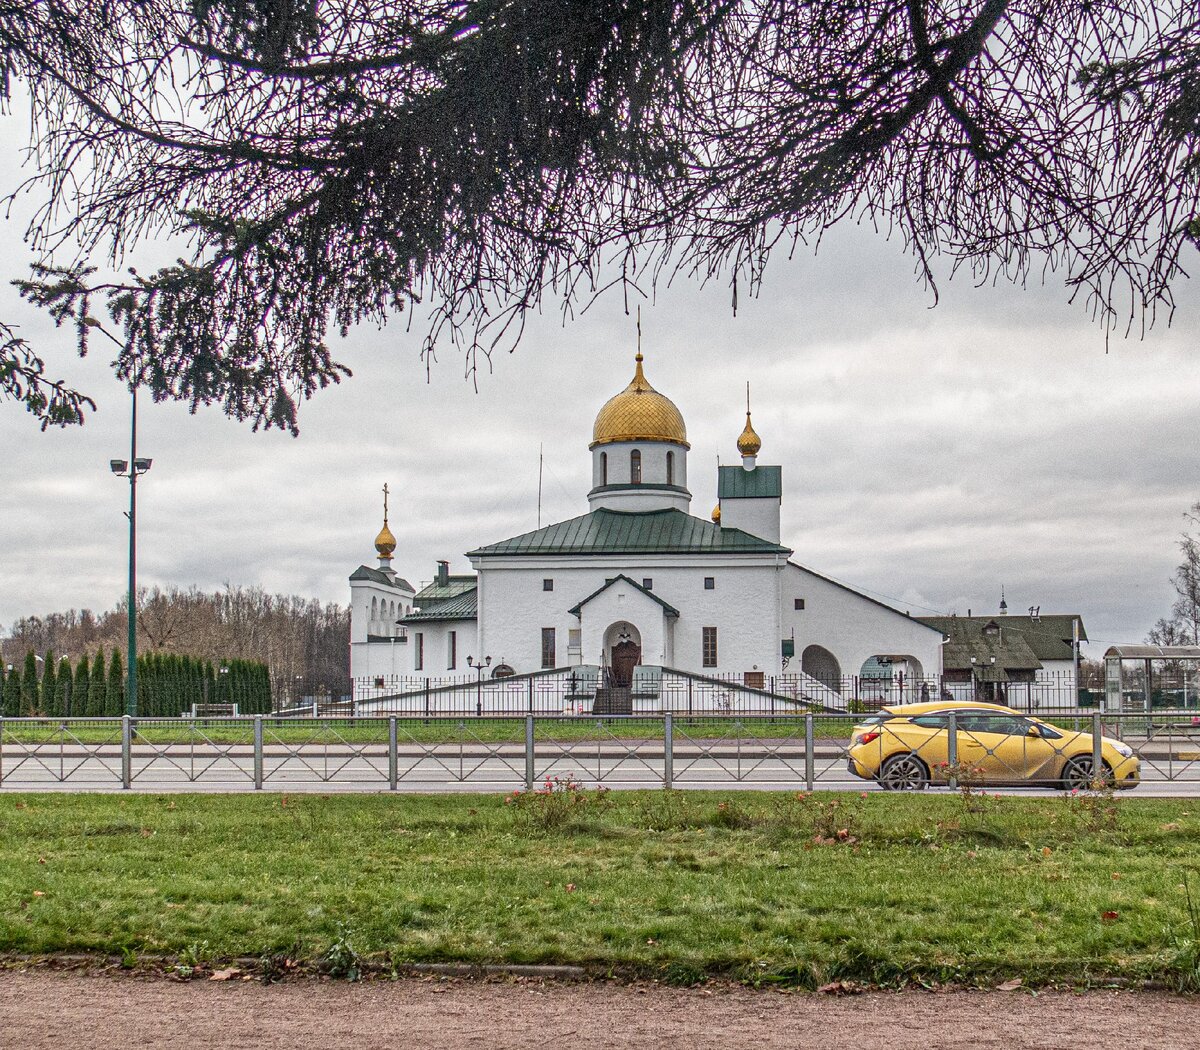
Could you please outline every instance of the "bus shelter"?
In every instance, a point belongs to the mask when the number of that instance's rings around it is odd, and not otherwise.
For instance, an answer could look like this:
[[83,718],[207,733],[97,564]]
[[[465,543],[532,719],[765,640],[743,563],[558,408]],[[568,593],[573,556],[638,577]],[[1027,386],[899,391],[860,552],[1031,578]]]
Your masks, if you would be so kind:
[[1198,692],[1198,671],[1200,667],[1200,646],[1164,646],[1149,644],[1112,645],[1105,653],[1105,710],[1110,711],[1149,712],[1156,708],[1173,709],[1197,708],[1200,704]]

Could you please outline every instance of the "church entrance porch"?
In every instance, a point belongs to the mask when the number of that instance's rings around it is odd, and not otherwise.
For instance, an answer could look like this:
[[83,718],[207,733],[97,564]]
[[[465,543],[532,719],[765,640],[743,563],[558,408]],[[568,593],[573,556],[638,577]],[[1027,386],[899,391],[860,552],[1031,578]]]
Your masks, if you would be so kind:
[[620,621],[611,625],[605,633],[605,641],[604,646],[608,664],[610,684],[615,687],[629,689],[632,685],[634,668],[641,663],[641,635],[637,628],[626,621]]
[[631,714],[633,707],[632,688],[635,668],[641,663],[641,635],[637,628],[627,621],[620,621],[609,626],[604,635],[604,657],[607,665],[603,680],[597,690],[592,712],[598,714]]

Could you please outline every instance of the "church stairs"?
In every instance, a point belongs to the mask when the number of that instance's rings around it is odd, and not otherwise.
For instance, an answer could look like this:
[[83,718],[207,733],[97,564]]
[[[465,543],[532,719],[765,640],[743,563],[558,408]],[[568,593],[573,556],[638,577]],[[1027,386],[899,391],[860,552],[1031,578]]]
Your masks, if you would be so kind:
[[631,686],[602,686],[597,688],[593,705],[592,713],[596,715],[629,715],[633,713],[632,694]]

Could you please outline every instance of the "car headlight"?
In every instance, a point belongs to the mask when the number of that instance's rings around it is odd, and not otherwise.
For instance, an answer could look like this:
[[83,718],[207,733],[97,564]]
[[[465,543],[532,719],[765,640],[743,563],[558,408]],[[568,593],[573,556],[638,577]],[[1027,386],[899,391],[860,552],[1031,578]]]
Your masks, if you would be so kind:
[[1133,757],[1134,753],[1133,749],[1121,742],[1113,742],[1112,745],[1113,749],[1120,755],[1125,758],[1129,758]]

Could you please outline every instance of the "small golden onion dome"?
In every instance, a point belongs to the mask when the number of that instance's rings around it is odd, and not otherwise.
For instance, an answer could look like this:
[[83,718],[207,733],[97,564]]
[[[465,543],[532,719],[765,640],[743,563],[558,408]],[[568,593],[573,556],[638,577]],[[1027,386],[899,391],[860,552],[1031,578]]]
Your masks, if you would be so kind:
[[397,545],[396,539],[388,526],[386,519],[383,526],[375,540],[375,547],[380,558],[389,559],[391,558]]
[[713,522],[719,525],[721,520],[721,509],[719,503],[713,508],[711,516]]
[[590,448],[614,442],[645,441],[671,442],[689,449],[683,417],[672,401],[652,388],[645,378],[642,365],[643,358],[640,352],[636,355],[636,369],[634,378],[627,387],[604,404],[596,418]]
[[761,440],[752,427],[750,411],[747,411],[745,428],[737,440],[738,451],[744,456],[756,456],[761,448]]

